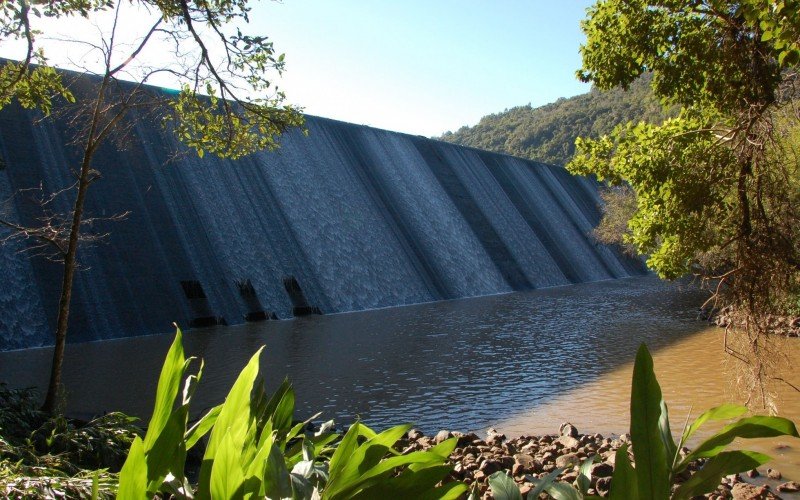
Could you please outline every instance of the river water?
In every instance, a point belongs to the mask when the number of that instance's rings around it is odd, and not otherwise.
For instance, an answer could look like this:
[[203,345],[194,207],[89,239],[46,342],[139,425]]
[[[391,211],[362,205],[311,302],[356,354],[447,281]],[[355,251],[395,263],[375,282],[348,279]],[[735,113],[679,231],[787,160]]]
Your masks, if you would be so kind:
[[[642,341],[650,347],[675,429],[679,429],[690,406],[694,414],[735,397],[728,382],[734,377],[722,351],[722,331],[696,319],[703,294],[686,285],[665,283],[653,277],[642,277],[380,310],[187,331],[184,344],[188,353],[205,359],[205,372],[194,402],[196,413],[219,402],[246,361],[260,346],[266,345],[261,365],[268,386],[276,387],[287,374],[295,386],[299,416],[319,412],[344,424],[358,417],[375,428],[412,421],[426,433],[444,429],[482,432],[492,426],[509,435],[555,433],[561,422],[572,421],[582,432],[621,433],[627,431],[630,377],[635,350]],[[69,404],[66,411],[78,417],[116,409],[146,418],[153,402],[156,379],[172,334],[68,345],[64,376]],[[0,353],[0,378],[16,386],[46,386],[50,348]],[[776,465],[789,477],[800,479],[800,439],[759,443],[757,448],[777,457]],[[800,422],[800,398],[788,392],[780,406],[781,414]],[[787,348],[796,352],[799,342],[788,342]]]

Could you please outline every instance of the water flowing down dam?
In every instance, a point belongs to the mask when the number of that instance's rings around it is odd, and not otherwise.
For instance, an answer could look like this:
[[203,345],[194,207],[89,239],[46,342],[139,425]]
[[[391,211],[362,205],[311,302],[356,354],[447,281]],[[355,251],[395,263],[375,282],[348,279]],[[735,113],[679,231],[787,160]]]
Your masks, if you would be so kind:
[[[100,218],[89,230],[94,235],[106,235],[98,242],[82,247],[70,318],[70,342],[78,342],[166,332],[174,321],[184,327],[290,318],[295,315],[353,311],[618,278],[646,273],[642,264],[592,240],[589,234],[600,218],[596,182],[570,175],[561,168],[432,140],[307,115],[308,137],[296,130],[283,135],[279,151],[259,153],[234,161],[186,154],[167,130],[145,118],[133,115],[126,136],[104,144],[95,157],[95,167],[103,176],[90,187],[86,206],[87,216]],[[75,183],[70,168],[80,163],[67,118],[40,120],[37,114],[12,104],[0,111],[0,206],[5,218],[36,226],[43,213],[38,199]],[[0,351],[51,344],[61,283],[61,265],[24,250],[22,243],[14,239],[0,247]],[[69,213],[73,198],[69,192],[54,198],[46,208],[53,213]],[[101,220],[127,212],[123,221]],[[9,234],[0,228],[0,239]]]

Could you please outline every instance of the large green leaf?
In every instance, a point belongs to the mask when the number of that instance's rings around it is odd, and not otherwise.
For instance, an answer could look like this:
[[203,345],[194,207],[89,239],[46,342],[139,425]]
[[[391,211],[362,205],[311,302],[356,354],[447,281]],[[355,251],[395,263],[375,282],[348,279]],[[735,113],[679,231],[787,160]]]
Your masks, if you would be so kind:
[[668,408],[666,402],[662,399],[660,403],[661,412],[659,420],[659,430],[662,442],[663,442],[665,451],[668,471],[669,469],[670,471],[677,455],[677,446],[672,435],[670,425]]
[[147,465],[144,452],[144,447],[142,439],[136,435],[133,441],[128,455],[119,475],[119,485],[117,498],[121,500],[135,500],[148,498],[147,491]]
[[[253,355],[232,386],[224,402],[211,432],[201,467],[196,498],[200,499],[208,498],[212,467],[217,449],[225,435],[230,434],[230,439],[241,453],[245,451],[244,446],[248,435],[253,436],[255,423],[251,405],[251,395],[255,381],[258,375],[260,355],[263,347]],[[256,443],[249,443],[254,447]]]
[[144,449],[149,450],[158,437],[162,429],[166,425],[174,406],[184,372],[187,367],[182,344],[182,331],[178,329],[172,344],[168,352],[159,377],[157,388],[155,404],[144,441]]
[[582,494],[586,494],[591,485],[591,468],[598,458],[597,454],[592,456],[583,461],[579,469],[579,473],[576,481],[576,485],[578,489]]
[[188,416],[188,407],[182,406],[173,412],[150,449],[146,451],[146,457],[148,472],[148,491],[154,493],[158,491],[168,473],[172,473],[178,480],[182,480],[184,476],[184,467],[186,459],[186,447],[184,438]]
[[289,473],[286,467],[282,453],[278,447],[272,444],[270,450],[267,461],[263,478],[264,492],[267,498],[274,499],[292,498],[292,486]]
[[[431,466],[418,471],[407,469],[395,477],[390,477],[358,492],[351,498],[364,500],[368,499],[383,500],[389,498],[413,498],[417,499],[434,489],[436,484],[447,476],[452,469],[450,465]],[[438,494],[445,493],[439,490]]]
[[288,379],[285,379],[279,387],[273,394],[265,406],[263,418],[273,421],[273,429],[277,431],[281,437],[287,433],[292,425],[295,400],[294,392]]
[[700,470],[696,472],[684,483],[678,489],[673,496],[674,500],[686,499],[712,492],[718,487],[723,476],[735,474],[753,469],[768,462],[771,458],[764,454],[748,451],[732,451],[730,452],[723,452],[710,459]]
[[363,425],[359,422],[355,422],[348,430],[335,450],[330,460],[329,467],[330,474],[329,485],[335,482],[344,469],[348,458],[349,458],[358,446],[357,440],[360,433],[360,427]]
[[534,484],[534,488],[528,493],[527,498],[536,499],[549,487],[554,483],[557,478],[566,468],[556,468],[541,479],[536,479],[529,476],[525,477]]
[[[417,465],[414,470],[419,471],[424,468],[442,464],[446,459],[427,451],[417,451],[405,455],[393,456],[380,461],[375,465],[365,470],[362,467],[366,461],[355,456],[363,456],[359,451],[362,447],[358,448],[352,458],[348,460],[347,469],[343,474],[337,475],[335,481],[333,475],[324,491],[326,498],[347,498],[360,489],[370,487],[398,467]],[[371,447],[365,455],[378,454],[380,447]]]
[[695,419],[691,425],[686,429],[683,435],[683,441],[686,442],[694,433],[697,429],[707,421],[712,420],[726,420],[736,418],[747,412],[747,408],[745,406],[733,404],[725,404],[708,410]]
[[523,500],[518,486],[514,480],[503,471],[498,471],[489,476],[488,480],[492,495],[495,500]]
[[[360,486],[361,480],[372,478],[376,475],[381,474],[388,469],[375,467],[387,453],[391,446],[410,429],[411,424],[403,424],[383,431],[352,450],[346,461],[341,468],[338,467],[340,457],[335,454],[331,461],[331,478],[324,491],[330,495],[341,494],[346,491],[353,491]],[[384,462],[402,465],[415,461],[408,458],[414,453],[400,457],[392,457],[396,460],[389,459]],[[431,454],[425,457],[428,462],[437,459],[439,455]],[[344,439],[340,447],[345,444]],[[335,464],[333,458],[337,459]],[[386,467],[385,463],[381,466]]]
[[630,462],[628,455],[628,445],[623,445],[616,451],[615,456],[614,470],[612,478],[609,500],[639,500],[639,489],[637,483],[637,475]]
[[722,430],[699,445],[682,461],[681,467],[698,458],[707,458],[715,456],[736,438],[761,438],[774,437],[786,435],[796,437],[800,437],[793,422],[782,417],[764,416],[754,416],[745,418],[726,426]]
[[652,500],[664,500],[668,498],[670,489],[666,452],[659,425],[661,410],[662,393],[654,372],[652,359],[646,345],[642,344],[637,353],[634,367],[631,394],[631,425],[630,429],[635,456],[637,483],[640,498]]
[[222,408],[222,404],[212,408],[186,432],[184,439],[186,444],[186,450],[190,449],[207,433],[211,430]]
[[239,460],[240,456],[240,451],[231,433],[227,432],[220,441],[214,459],[210,477],[210,487],[211,497],[215,499],[232,499],[240,495],[244,482],[244,474]]
[[570,485],[566,483],[553,482],[544,490],[555,500],[583,500],[583,495]]
[[431,489],[417,496],[415,500],[457,500],[463,498],[465,493],[470,489],[466,484],[459,482],[451,482],[436,488]]

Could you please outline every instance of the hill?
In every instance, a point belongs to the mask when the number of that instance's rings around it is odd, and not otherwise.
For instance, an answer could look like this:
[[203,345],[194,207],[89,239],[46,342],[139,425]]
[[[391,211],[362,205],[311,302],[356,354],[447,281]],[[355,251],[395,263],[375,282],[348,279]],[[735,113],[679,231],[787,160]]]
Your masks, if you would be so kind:
[[574,153],[574,138],[581,136],[597,137],[612,130],[618,124],[633,120],[640,121],[660,122],[664,117],[661,105],[652,94],[648,77],[637,81],[626,91],[619,89],[603,92],[593,89],[588,93],[568,98],[562,98],[553,103],[534,108],[529,105],[516,107],[484,117],[473,127],[463,127],[455,132],[447,132],[438,139],[449,142],[513,155],[555,165],[565,165]]

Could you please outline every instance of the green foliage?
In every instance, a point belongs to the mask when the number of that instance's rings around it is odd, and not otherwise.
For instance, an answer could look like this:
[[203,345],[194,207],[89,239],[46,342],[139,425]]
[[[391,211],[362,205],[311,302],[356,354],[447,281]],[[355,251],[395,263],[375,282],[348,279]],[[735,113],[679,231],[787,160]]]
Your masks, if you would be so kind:
[[530,105],[512,108],[503,112],[483,117],[474,127],[463,127],[456,131],[443,134],[440,139],[462,145],[504,153],[552,164],[565,165],[575,153],[575,138],[580,137],[599,137],[610,132],[616,125],[630,121],[642,121],[659,124],[669,113],[665,113],[649,87],[649,78],[645,77],[633,83],[627,91],[619,89],[604,91],[593,89],[588,93],[560,100],[534,109]]
[[622,240],[649,257],[648,265],[663,277],[674,278],[689,272],[724,281],[725,300],[754,318],[756,327],[767,314],[786,314],[800,275],[800,236],[797,232],[797,156],[792,145],[800,122],[793,109],[798,97],[793,89],[800,41],[800,19],[797,2],[769,2],[762,0],[731,2],[716,0],[690,1],[600,0],[589,9],[582,27],[588,39],[581,49],[583,65],[577,76],[601,89],[638,85],[642,75],[650,75],[653,92],[663,104],[679,107],[679,114],[659,125],[630,121],[599,137],[583,137],[576,141],[577,153],[567,168],[575,174],[594,175],[613,185],[627,185],[635,192],[636,206]]
[[133,419],[119,413],[112,413],[87,422],[79,422],[59,417],[51,417],[39,410],[35,393],[31,389],[11,390],[0,384],[0,496],[14,498],[66,497],[71,498],[113,498],[116,487],[116,477],[107,468],[118,470],[137,431],[131,423]]
[[[464,493],[468,487],[455,481],[436,487],[453,469],[445,464],[456,445],[455,437],[427,451],[402,454],[393,447],[411,426],[402,425],[377,433],[360,423],[352,425],[336,447],[332,445],[340,437],[330,431],[331,421],[313,435],[304,431],[308,422],[293,423],[295,394],[286,380],[271,397],[267,397],[259,373],[260,350],[256,352],[237,378],[223,403],[209,411],[192,428],[187,428],[188,408],[203,369],[185,378],[182,394],[179,389],[191,360],[184,357],[179,330],[164,363],[158,385],[155,407],[145,439],[135,439],[119,478],[119,498],[152,498],[157,494],[199,498],[281,498],[308,499],[373,498],[401,495],[408,497],[454,499]],[[186,451],[208,435],[196,489],[186,480],[184,472]]]

